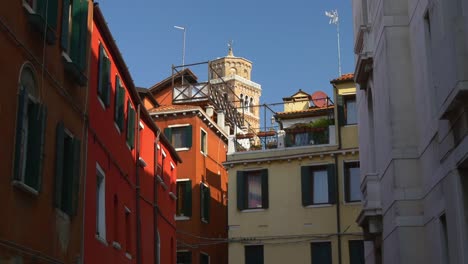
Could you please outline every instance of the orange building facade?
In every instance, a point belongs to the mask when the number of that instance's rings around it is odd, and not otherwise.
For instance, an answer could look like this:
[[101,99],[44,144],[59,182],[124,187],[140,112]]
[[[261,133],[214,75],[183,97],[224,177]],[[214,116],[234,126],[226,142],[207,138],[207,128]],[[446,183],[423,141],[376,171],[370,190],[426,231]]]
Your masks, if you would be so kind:
[[[226,160],[227,142],[228,135],[225,131],[223,112],[214,113],[213,109],[206,104],[172,104],[173,92],[172,84],[180,84],[180,77],[174,79],[170,77],[149,89],[145,94],[154,96],[158,105],[149,111],[157,126],[161,128],[184,162],[178,166],[177,185],[177,207],[175,216],[177,228],[177,263],[191,263],[195,264],[216,263],[227,263],[227,174],[222,164]],[[195,82],[197,78],[187,69],[183,72],[185,81]]]
[[0,1],[0,76],[2,80],[2,95],[0,99],[0,114],[3,125],[2,134],[0,138],[1,153],[0,172],[0,204],[2,208],[2,217],[0,217],[0,263],[78,263],[82,258],[83,186],[86,146],[85,126],[89,39],[88,28],[92,19],[91,10],[92,1],[79,0],[73,1],[56,1],[31,0],[27,1]]

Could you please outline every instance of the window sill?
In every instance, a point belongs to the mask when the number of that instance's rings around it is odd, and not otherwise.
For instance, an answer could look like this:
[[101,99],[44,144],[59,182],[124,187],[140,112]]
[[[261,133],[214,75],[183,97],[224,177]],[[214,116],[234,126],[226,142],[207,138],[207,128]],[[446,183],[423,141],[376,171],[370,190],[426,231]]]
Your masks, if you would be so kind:
[[65,51],[62,51],[62,57],[64,61],[65,65],[64,66],[66,72],[71,75],[75,82],[81,86],[86,86],[87,82],[87,78],[86,77],[81,71],[78,66],[70,57]]
[[132,260],[132,255],[130,253],[126,252],[125,255],[126,258],[130,260]]
[[314,204],[312,205],[308,205],[304,207],[306,208],[318,208],[331,207],[335,205],[333,204]]
[[208,153],[201,151],[200,152],[201,154],[206,157],[208,156]]
[[120,243],[119,243],[115,241],[112,242],[112,247],[118,250],[121,250],[122,249]]
[[21,190],[29,194],[37,197],[39,194],[39,192],[31,187],[22,182],[23,181],[14,180],[12,183],[12,185],[20,190]]
[[178,221],[186,221],[191,219],[190,217],[184,216],[175,216],[175,220]]
[[257,212],[262,212],[267,210],[264,208],[259,208],[257,209],[245,209],[240,211],[244,213]]
[[116,122],[114,120],[114,125],[117,130],[117,131],[120,136],[122,132],[121,131],[121,130]]
[[108,246],[108,244],[106,240],[97,234],[95,236],[96,240],[97,240],[101,243],[106,246]]
[[344,201],[344,203],[342,204],[347,205],[358,205],[362,204],[362,201]]
[[190,149],[191,148],[184,147],[182,148],[175,148],[176,151],[189,151]]
[[209,224],[209,221],[202,218],[201,221],[201,222],[205,224]]

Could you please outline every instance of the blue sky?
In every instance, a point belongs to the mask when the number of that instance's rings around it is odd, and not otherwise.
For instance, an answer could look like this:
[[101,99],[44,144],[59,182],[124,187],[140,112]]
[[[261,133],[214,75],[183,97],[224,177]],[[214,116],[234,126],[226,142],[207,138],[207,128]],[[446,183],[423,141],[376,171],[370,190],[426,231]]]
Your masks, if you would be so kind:
[[[235,1],[215,0],[158,0],[101,0],[99,3],[115,39],[125,59],[137,86],[148,87],[171,75],[171,65],[181,65],[183,32],[174,28],[174,25],[185,26],[187,30],[186,43],[186,64],[206,61],[227,55],[227,44],[229,40],[234,40],[234,55],[253,61],[252,80],[262,85],[263,92],[260,103],[274,103],[281,102],[283,97],[290,96],[300,89],[310,93],[320,89],[331,95],[330,80],[338,76],[336,26],[327,24],[329,20],[323,13],[328,10],[337,9],[340,14],[342,73],[352,72],[354,63],[351,0],[295,0],[283,1],[239,0]],[[200,80],[207,80],[206,68],[195,70]]]

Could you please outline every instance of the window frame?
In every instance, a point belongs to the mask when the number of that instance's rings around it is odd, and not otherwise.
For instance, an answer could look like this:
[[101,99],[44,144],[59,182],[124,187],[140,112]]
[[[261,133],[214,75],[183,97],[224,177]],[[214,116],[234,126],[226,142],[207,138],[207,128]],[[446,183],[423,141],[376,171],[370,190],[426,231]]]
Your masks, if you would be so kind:
[[[357,168],[355,167],[356,163],[358,168],[360,169],[360,164],[359,160],[346,160],[344,161],[343,162],[343,194],[344,203],[349,204],[357,203],[361,203],[362,201],[362,193],[361,195],[361,199],[359,200],[351,200],[350,197],[350,173],[349,169],[352,168]],[[359,182],[358,187],[360,184],[360,176],[359,178]],[[360,187],[359,190],[360,192]]]
[[202,128],[200,128],[200,152],[205,156],[209,155],[208,154],[208,133]]
[[[333,163],[323,163],[319,164],[313,164],[301,166],[301,187],[302,205],[307,208],[310,207],[316,207],[331,206],[335,204],[337,199],[336,198],[337,191],[336,188],[336,170],[335,172],[336,165]],[[323,203],[316,203],[314,200],[314,184],[315,176],[314,172],[326,170],[327,175],[327,189],[328,197],[327,202]]]
[[[247,254],[247,248],[253,248],[260,247],[261,249],[261,255],[262,263],[266,262],[265,261],[265,248],[263,244],[253,244],[249,245],[244,245],[244,260],[245,264],[251,264],[249,263],[253,261],[251,260],[249,261]],[[255,264],[257,264],[256,262]]]
[[[102,41],[99,42],[98,74],[97,97],[99,102],[103,108],[105,110],[110,107],[111,81],[111,69],[112,65],[107,51]],[[106,62],[108,64],[106,67]]]
[[[106,201],[105,182],[106,175],[102,167],[96,162],[96,205],[96,238],[102,242],[106,242],[107,229],[106,220]],[[104,197],[101,197],[101,189]]]
[[209,223],[210,218],[211,192],[210,188],[206,183],[200,182],[200,218],[203,223]]
[[[237,191],[237,209],[242,212],[255,211],[261,211],[265,210],[269,208],[269,187],[268,183],[269,173],[268,169],[264,168],[265,169],[259,169],[243,170],[237,171],[237,181],[236,185]],[[261,207],[249,207],[249,199],[248,178],[250,173],[259,173],[256,176],[260,177],[261,203]]]
[[[351,264],[356,264],[352,262],[351,253],[352,246],[351,244],[355,242],[361,242],[362,244],[362,257],[365,262],[364,244],[364,240],[356,239],[351,239],[349,240],[348,241],[348,246],[349,262]],[[356,263],[358,264],[360,263]]]
[[[193,206],[192,199],[193,194],[192,191],[192,180],[188,178],[184,178],[186,179],[177,179],[176,182],[176,188],[177,202],[176,207],[175,220],[187,220],[191,219],[192,215],[192,204]],[[180,197],[179,189],[178,185],[182,183],[187,184],[188,184],[188,186],[184,186],[184,195],[182,200]],[[181,209],[182,213],[183,214],[178,214],[179,212],[179,206],[181,202],[183,204],[183,208]],[[186,208],[186,206],[188,206],[191,208]]]
[[331,241],[324,240],[322,241],[314,241],[310,243],[310,247],[311,261],[312,263],[316,263],[313,260],[314,256],[313,251],[313,245],[327,244],[329,247],[329,255],[328,257],[330,261],[329,263],[323,263],[322,261],[319,263],[328,264],[332,264],[333,262],[333,245]]
[[[164,133],[165,135],[173,146],[176,151],[187,151],[191,149],[193,144],[193,127],[191,124],[187,123],[185,124],[179,124],[169,125],[168,127],[164,129]],[[177,147],[174,141],[173,134],[173,130],[175,129],[182,129],[182,133],[183,141],[187,139],[187,142],[182,142],[180,143],[184,143],[182,147]]]
[[[357,125],[357,103],[357,99],[355,94],[345,94],[343,95],[344,113],[344,125]],[[355,110],[356,110],[354,114],[355,116],[355,122],[353,123],[349,123],[348,120],[348,116],[349,111],[348,106],[348,102],[351,102],[349,101],[354,101],[355,106]]]

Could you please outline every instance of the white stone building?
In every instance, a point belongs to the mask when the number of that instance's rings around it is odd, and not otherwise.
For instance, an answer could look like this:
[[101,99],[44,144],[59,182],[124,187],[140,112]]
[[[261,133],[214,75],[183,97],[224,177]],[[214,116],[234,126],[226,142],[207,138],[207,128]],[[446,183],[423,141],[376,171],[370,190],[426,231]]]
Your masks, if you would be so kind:
[[364,195],[363,209],[358,219],[365,232],[366,242],[366,263],[468,263],[468,12],[468,0],[353,0],[356,62],[355,79],[359,86],[358,99],[359,138],[361,166],[361,189]]

